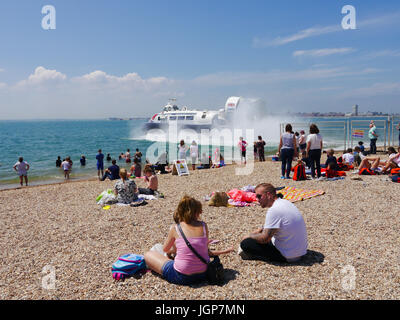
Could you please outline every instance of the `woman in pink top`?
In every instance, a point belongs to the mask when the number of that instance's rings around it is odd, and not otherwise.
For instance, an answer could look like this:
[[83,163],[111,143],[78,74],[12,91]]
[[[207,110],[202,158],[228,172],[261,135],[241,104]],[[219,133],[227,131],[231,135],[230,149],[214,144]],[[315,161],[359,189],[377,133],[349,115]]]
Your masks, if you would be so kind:
[[205,260],[209,260],[209,256],[217,255],[233,251],[233,247],[225,251],[211,252],[208,248],[208,228],[206,223],[200,220],[200,215],[202,212],[202,206],[200,202],[191,197],[185,196],[180,202],[173,216],[176,223],[170,227],[168,236],[164,243],[163,250],[167,256],[155,251],[149,251],[144,255],[147,267],[163,276],[168,282],[181,285],[188,285],[206,280],[206,274],[207,266],[188,248],[177,227],[180,224],[185,236],[193,247]]

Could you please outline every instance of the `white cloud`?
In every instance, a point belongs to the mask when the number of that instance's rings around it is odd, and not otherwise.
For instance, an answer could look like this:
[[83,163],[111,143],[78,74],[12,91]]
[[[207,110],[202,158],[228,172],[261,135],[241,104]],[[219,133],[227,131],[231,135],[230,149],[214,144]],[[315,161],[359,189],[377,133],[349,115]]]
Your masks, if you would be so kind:
[[333,25],[335,26],[319,27],[314,27],[303,30],[291,35],[284,37],[278,37],[272,40],[270,39],[262,39],[255,37],[253,40],[253,46],[257,48],[264,47],[285,45],[285,44],[303,39],[329,33],[336,32],[343,30],[339,25]]
[[19,87],[27,85],[35,85],[50,84],[54,84],[59,83],[67,79],[66,75],[54,70],[47,69],[41,66],[40,66],[35,69],[34,73],[29,76],[28,79],[20,81],[17,85]]
[[[259,48],[266,47],[277,46],[281,46],[293,42],[308,38],[336,32],[344,31],[340,24],[322,27],[320,26],[316,26],[309,28],[305,29],[291,35],[285,36],[283,37],[279,36],[274,39],[267,38],[263,38],[253,37],[253,47]],[[364,20],[357,20],[357,29],[362,29],[366,27],[377,26],[382,26],[387,25],[398,24],[400,20],[400,12],[396,12],[394,13],[380,16]]]
[[356,51],[355,49],[351,48],[328,48],[324,49],[304,50],[298,50],[294,52],[293,51],[293,56],[296,57],[305,56],[318,57],[322,57],[337,54],[345,54],[350,53]]
[[159,84],[164,83],[170,81],[165,77],[155,77],[147,79],[143,79],[139,74],[135,73],[129,73],[121,77],[110,75],[104,72],[98,70],[73,79],[75,81],[90,83],[116,84],[122,84],[126,83],[135,84]]
[[128,73],[120,77],[118,76],[110,75],[103,71],[98,70],[93,72],[86,74],[82,76],[71,79],[72,83],[77,83],[89,89],[96,90],[122,90],[129,91],[133,90],[138,91],[145,91],[156,90],[172,84],[174,81],[165,77],[153,77],[146,79],[142,78],[138,73]]
[[378,51],[375,51],[370,53],[365,56],[365,58],[370,59],[372,59],[382,57],[400,57],[400,50],[382,50]]
[[312,69],[307,69],[295,71],[281,71],[281,70],[262,73],[218,73],[206,75],[196,78],[191,81],[195,84],[210,86],[211,85],[217,86],[254,85],[258,85],[269,84],[278,82],[311,80],[322,79],[330,79],[355,76],[371,74],[382,71],[374,68],[367,68],[359,70],[352,70],[345,68],[310,68]]

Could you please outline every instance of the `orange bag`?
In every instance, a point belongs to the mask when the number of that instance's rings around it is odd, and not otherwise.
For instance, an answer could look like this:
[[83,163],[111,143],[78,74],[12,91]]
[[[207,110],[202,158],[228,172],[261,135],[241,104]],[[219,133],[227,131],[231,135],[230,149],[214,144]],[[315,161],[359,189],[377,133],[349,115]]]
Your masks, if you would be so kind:
[[394,168],[391,170],[391,174],[394,175],[399,175],[400,173],[400,168]]

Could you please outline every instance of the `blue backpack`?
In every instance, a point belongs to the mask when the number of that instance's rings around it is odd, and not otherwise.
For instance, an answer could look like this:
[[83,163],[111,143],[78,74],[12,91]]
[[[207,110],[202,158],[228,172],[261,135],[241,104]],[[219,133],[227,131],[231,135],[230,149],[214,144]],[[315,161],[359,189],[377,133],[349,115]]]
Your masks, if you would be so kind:
[[126,254],[119,257],[117,261],[113,263],[112,268],[112,275],[115,280],[122,280],[135,274],[139,272],[145,273],[147,267],[143,255],[133,254]]

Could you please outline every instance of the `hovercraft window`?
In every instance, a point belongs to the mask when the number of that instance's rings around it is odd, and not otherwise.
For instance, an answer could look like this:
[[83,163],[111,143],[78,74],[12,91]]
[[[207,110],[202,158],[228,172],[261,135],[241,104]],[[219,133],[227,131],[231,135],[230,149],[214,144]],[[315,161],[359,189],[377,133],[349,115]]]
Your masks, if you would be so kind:
[[185,116],[178,116],[178,120],[185,120]]
[[193,121],[194,120],[194,116],[186,116],[186,120],[190,120]]
[[176,120],[176,116],[170,116],[169,119],[172,120]]

